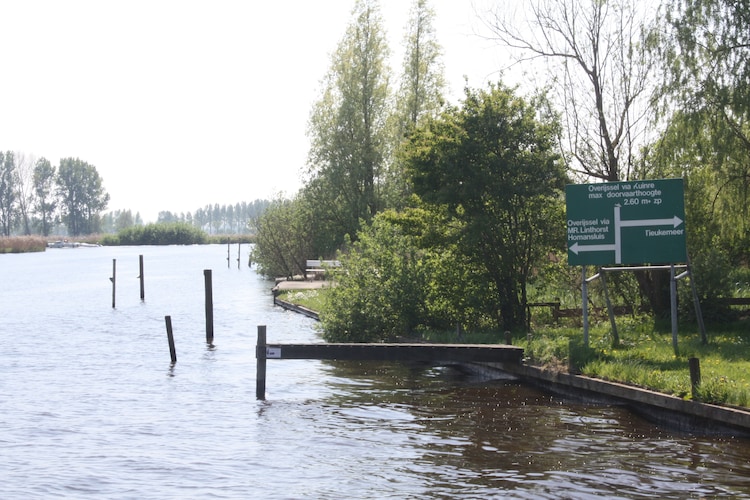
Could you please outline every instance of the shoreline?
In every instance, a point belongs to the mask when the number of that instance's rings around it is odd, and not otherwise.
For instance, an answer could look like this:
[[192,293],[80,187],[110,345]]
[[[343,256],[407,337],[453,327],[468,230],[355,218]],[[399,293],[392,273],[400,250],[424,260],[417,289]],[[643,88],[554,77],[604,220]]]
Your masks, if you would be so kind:
[[[680,432],[725,435],[737,437],[750,438],[750,410],[741,408],[704,403],[689,400],[620,382],[614,382],[523,364],[477,362],[464,364],[467,369],[494,378],[505,378],[509,375],[516,379],[539,387],[553,393],[593,403],[625,405],[631,411],[654,423]],[[327,285],[326,281],[279,281],[273,289],[274,304],[319,321],[318,312],[278,299],[278,292],[288,290],[318,289]]]

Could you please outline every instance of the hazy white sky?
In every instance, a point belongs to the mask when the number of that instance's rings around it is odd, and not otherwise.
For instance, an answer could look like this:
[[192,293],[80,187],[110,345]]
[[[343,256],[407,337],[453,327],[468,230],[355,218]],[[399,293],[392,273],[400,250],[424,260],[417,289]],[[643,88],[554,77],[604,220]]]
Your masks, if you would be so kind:
[[[129,209],[154,222],[159,211],[188,212],[211,203],[226,204],[295,193],[300,186],[300,170],[306,162],[309,144],[306,135],[308,116],[331,58],[349,23],[354,0],[297,0],[275,1],[225,0],[0,0],[0,62],[0,150],[47,158],[56,166],[62,157],[76,157],[96,167],[111,198],[108,210]],[[430,0],[437,16],[436,31],[444,50],[444,61],[451,102],[461,98],[465,74],[471,87],[483,87],[507,61],[501,47],[477,35],[482,26],[473,0]],[[403,35],[412,1],[380,0],[391,46],[394,74],[400,72]]]

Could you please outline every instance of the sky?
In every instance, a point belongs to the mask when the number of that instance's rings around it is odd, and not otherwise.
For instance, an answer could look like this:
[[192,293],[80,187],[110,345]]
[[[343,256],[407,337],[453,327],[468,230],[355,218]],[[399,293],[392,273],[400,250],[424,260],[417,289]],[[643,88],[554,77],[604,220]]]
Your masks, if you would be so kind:
[[[128,210],[140,214],[145,222],[155,222],[159,211],[192,212],[209,204],[227,204],[294,195],[300,187],[309,148],[306,132],[310,110],[320,95],[321,82],[330,68],[331,58],[352,19],[353,0],[106,0],[0,0],[0,57],[3,67],[0,79],[0,150],[21,153],[28,159],[47,158],[55,166],[63,157],[79,158],[96,168],[111,199],[107,210]],[[437,38],[442,47],[449,102],[459,102],[466,78],[470,87],[483,87],[499,78],[498,71],[509,63],[503,49],[480,33],[486,33],[476,0],[432,0]],[[392,53],[390,66],[398,75],[402,64],[404,31],[412,1],[379,0]]]

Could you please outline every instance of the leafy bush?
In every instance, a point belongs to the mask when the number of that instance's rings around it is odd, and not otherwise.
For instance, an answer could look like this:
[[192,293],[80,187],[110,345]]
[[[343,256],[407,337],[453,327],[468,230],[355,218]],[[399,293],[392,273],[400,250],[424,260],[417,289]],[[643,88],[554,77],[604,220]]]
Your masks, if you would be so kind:
[[424,294],[425,266],[416,253],[413,237],[406,235],[403,230],[383,217],[376,217],[370,227],[363,230],[359,235],[359,240],[351,245],[351,250],[340,257],[343,271],[336,274],[336,285],[329,292],[321,314],[325,340],[333,342],[363,342],[382,341],[406,334],[424,318]]

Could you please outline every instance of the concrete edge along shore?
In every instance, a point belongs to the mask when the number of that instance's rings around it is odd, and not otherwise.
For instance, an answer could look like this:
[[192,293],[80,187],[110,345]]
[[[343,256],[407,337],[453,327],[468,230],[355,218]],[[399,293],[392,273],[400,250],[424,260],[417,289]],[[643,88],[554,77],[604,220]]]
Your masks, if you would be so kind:
[[[747,409],[709,404],[677,397],[634,386],[522,364],[481,362],[467,365],[470,370],[494,378],[510,375],[514,378],[534,385],[549,391],[586,402],[623,405],[652,422],[683,432],[706,434],[717,434],[741,437],[750,437],[750,413]],[[277,299],[276,295],[281,291],[290,290],[319,289],[328,285],[325,281],[281,281],[273,288],[274,304],[318,320],[317,312]]]

